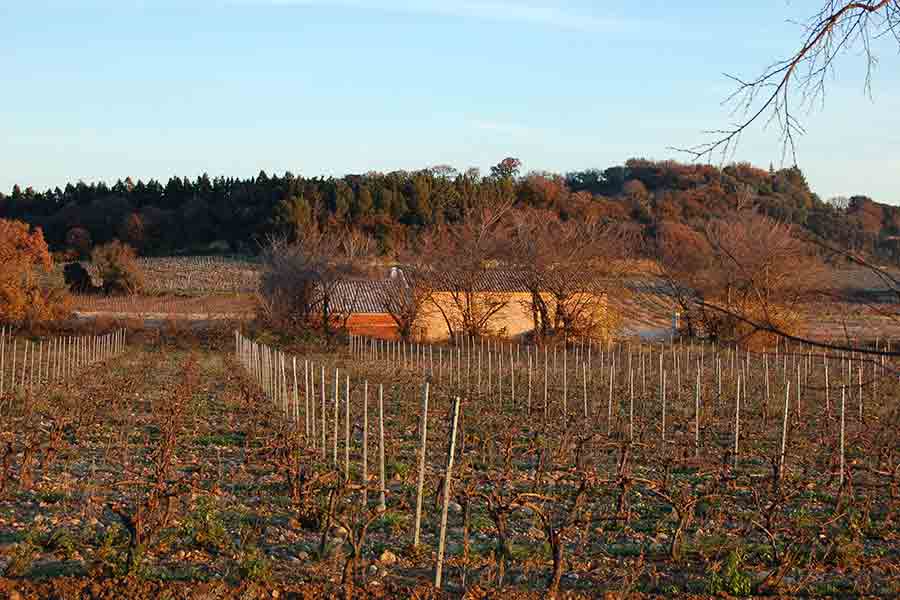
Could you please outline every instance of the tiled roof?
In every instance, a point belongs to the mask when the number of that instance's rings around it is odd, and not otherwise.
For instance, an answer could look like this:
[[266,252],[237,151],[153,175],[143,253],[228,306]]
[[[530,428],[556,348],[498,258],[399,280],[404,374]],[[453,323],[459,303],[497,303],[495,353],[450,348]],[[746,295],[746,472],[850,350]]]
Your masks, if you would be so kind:
[[[396,279],[374,280],[352,280],[338,283],[331,299],[333,311],[341,313],[366,314],[382,314],[388,312],[383,301],[385,290],[391,285],[404,285],[402,273]],[[522,271],[491,269],[480,274],[474,285],[475,290],[481,292],[512,293],[528,291]],[[649,277],[645,279],[611,282],[618,286],[623,286],[631,292],[630,297],[645,297],[644,304],[666,306],[671,302],[667,297],[666,283],[658,278]],[[583,281],[581,287],[586,290],[603,286],[603,281],[593,282]],[[447,291],[452,289],[449,277],[444,285],[436,291]]]
[[382,300],[382,291],[392,282],[380,280],[352,280],[338,283],[333,292],[331,299],[332,310],[338,313],[367,314],[380,314],[388,312]]

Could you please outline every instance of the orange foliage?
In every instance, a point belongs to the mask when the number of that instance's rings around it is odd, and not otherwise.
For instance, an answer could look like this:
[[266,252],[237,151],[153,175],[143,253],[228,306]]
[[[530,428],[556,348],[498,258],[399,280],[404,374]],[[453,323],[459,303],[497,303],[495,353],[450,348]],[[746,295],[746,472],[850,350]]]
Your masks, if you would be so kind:
[[12,262],[24,262],[30,265],[41,266],[46,270],[50,269],[52,262],[42,230],[38,228],[32,232],[29,225],[23,222],[0,219],[0,264],[7,266]]
[[0,219],[0,264],[4,265],[0,273],[0,321],[31,325],[63,317],[68,314],[68,296],[64,290],[47,285],[44,280],[53,263],[41,229],[32,230],[25,223]]

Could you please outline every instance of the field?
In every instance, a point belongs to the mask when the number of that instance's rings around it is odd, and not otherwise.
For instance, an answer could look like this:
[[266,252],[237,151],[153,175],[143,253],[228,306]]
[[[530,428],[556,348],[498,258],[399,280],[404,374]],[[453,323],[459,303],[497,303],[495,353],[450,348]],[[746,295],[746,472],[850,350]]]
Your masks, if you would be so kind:
[[149,296],[119,296],[73,295],[73,310],[81,317],[102,317],[122,319],[163,320],[167,319],[190,320],[237,320],[253,318],[256,307],[253,296],[249,294],[223,294],[194,296],[164,295]]
[[[75,295],[73,308],[80,318],[137,319],[157,324],[170,320],[206,321],[252,319],[256,308],[255,295],[261,277],[261,267],[257,260],[247,257],[211,256],[139,258],[147,285],[146,291],[141,295],[129,297],[107,297],[96,295]],[[800,334],[815,340],[900,340],[900,320],[896,319],[900,305],[827,300],[804,307]],[[666,284],[657,278],[640,275],[627,282],[623,292],[613,294],[611,305],[622,317],[620,334],[624,337],[653,339],[667,336],[671,326],[673,313],[680,308],[662,290]],[[53,277],[62,281],[61,265]],[[872,283],[850,280],[847,285]],[[90,264],[86,263],[88,270],[96,277]]]
[[[458,347],[398,346],[358,339],[330,347],[311,341],[302,346],[264,331],[190,332],[130,332],[124,352],[42,388],[7,390],[2,403],[3,477],[0,481],[0,564],[6,577],[0,587],[38,596],[62,589],[71,597],[374,597],[544,597],[558,586],[560,595],[590,597],[605,593],[660,595],[768,594],[895,597],[900,591],[898,384],[891,363],[782,347],[768,357],[704,345],[529,348],[480,341]],[[462,399],[448,496],[443,495],[451,433],[450,410],[457,395]],[[380,510],[378,387],[383,386],[385,512]],[[441,592],[433,588],[445,505],[447,513]],[[430,382],[424,462],[420,424],[426,380]],[[414,546],[417,506],[422,506],[420,543]]]

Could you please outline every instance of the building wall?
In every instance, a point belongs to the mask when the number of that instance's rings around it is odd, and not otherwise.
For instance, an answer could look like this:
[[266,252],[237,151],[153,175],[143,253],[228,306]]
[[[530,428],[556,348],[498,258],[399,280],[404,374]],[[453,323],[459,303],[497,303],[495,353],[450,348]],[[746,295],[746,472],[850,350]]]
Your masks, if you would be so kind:
[[[515,339],[532,333],[534,328],[530,305],[530,294],[523,292],[503,293],[502,297],[507,303],[488,320],[489,334]],[[354,313],[348,318],[347,327],[351,334],[393,340],[399,338],[398,329],[392,317],[385,313]],[[440,310],[431,302],[426,302],[415,330],[415,337],[423,341],[445,341],[449,336],[445,320]],[[456,322],[460,317],[449,293],[436,293],[434,297],[435,302]],[[502,296],[495,293],[487,293],[483,295],[476,294],[476,301],[482,296],[482,302],[495,301]],[[607,312],[608,308],[604,301],[602,310]],[[550,301],[549,296],[545,296],[545,300]]]
[[393,340],[399,338],[398,329],[394,320],[389,314],[356,313],[349,316],[347,323],[347,328],[351,334],[377,338]]
[[[524,293],[486,293],[475,295],[477,310],[484,310],[492,302],[507,300],[506,304],[489,319],[488,324],[491,334],[515,338],[533,330],[533,322],[528,304],[531,295]],[[433,295],[433,300],[424,304],[417,327],[416,337],[429,341],[440,341],[448,339],[449,335],[445,317],[442,312],[443,310],[456,328],[461,320],[460,312],[456,307],[449,293],[439,292]]]

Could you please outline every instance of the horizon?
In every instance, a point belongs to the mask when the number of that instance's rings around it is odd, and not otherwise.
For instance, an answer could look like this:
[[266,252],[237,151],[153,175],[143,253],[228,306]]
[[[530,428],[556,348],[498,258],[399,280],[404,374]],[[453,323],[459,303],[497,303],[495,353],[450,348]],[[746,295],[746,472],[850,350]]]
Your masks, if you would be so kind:
[[[78,6],[48,0],[7,7],[7,35],[0,42],[9,93],[0,97],[0,112],[8,126],[0,145],[0,191],[7,195],[15,185],[42,191],[80,181],[113,184],[130,176],[134,181],[210,174],[247,179],[261,172],[334,177],[371,171],[417,170],[446,163],[460,170],[478,166],[483,174],[506,155],[522,159],[522,171],[567,172],[618,165],[633,157],[693,163],[689,156],[670,149],[704,142],[703,131],[727,126],[733,116],[721,102],[733,88],[722,72],[749,76],[796,49],[801,27],[786,20],[808,17],[816,1],[765,0],[752,6],[628,5],[624,3],[469,1],[447,5],[429,0],[413,4],[391,0],[201,0],[126,4],[89,0]],[[865,195],[880,203],[900,204],[900,192],[893,176],[900,164],[900,139],[884,133],[900,131],[900,114],[890,110],[892,96],[900,92],[900,70],[890,68],[891,55],[874,75],[872,102],[866,96],[857,56],[842,57],[823,106],[803,117],[808,133],[799,140],[797,164],[819,197]],[[761,168],[788,167],[776,129],[756,125],[727,160],[696,161],[718,165],[746,161]],[[889,42],[875,39],[876,49]]]

